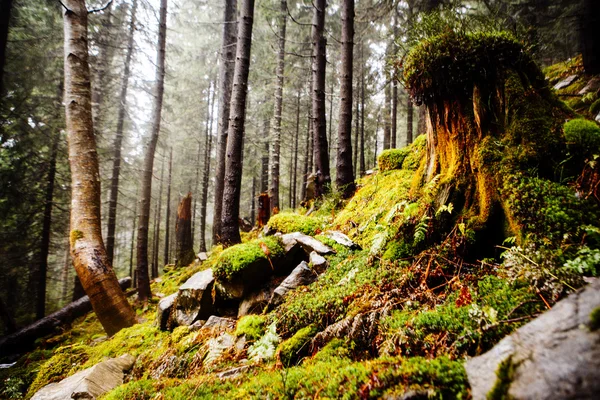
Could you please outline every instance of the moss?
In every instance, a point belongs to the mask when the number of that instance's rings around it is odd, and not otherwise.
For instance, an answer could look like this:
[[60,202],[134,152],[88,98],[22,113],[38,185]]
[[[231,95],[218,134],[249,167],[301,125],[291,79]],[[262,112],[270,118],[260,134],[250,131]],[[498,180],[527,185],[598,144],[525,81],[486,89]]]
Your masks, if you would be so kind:
[[424,158],[426,149],[427,141],[426,135],[423,134],[416,137],[412,144],[408,148],[408,153],[402,164],[402,169],[413,171],[417,171],[419,167],[421,162]]
[[222,252],[216,261],[213,269],[213,273],[216,278],[220,280],[229,281],[240,275],[243,270],[250,266],[255,265],[256,262],[268,262],[273,259],[284,255],[284,248],[279,238],[273,237],[266,237],[268,238],[259,239],[229,247]]
[[124,385],[118,387],[101,398],[104,400],[149,400],[154,399],[157,391],[152,384],[156,381],[142,379],[130,382]]
[[21,399],[26,393],[28,388],[35,378],[39,371],[52,356],[53,350],[37,349],[18,359],[15,364],[10,368],[6,368],[0,369],[0,398],[13,399]]
[[410,257],[414,255],[415,249],[411,243],[407,243],[402,240],[394,241],[388,244],[387,248],[383,255],[383,259],[391,261]]
[[265,333],[266,329],[266,319],[264,316],[252,315],[248,315],[239,319],[236,326],[235,335],[240,336],[245,335],[246,339],[250,341],[256,341]]
[[564,132],[567,143],[570,148],[578,151],[584,154],[595,154],[600,148],[600,127],[595,122],[584,119],[572,119],[564,124]]
[[597,99],[590,105],[589,109],[589,113],[593,115],[591,116],[596,116],[599,112],[600,114],[600,98],[598,99]]
[[271,217],[267,225],[269,228],[278,232],[286,233],[299,232],[313,236],[321,232],[324,224],[322,219],[291,213],[280,213]]
[[321,349],[312,359],[312,361],[322,361],[326,362],[333,358],[351,358],[352,348],[354,347],[354,343],[347,343],[344,339],[334,338]]
[[512,361],[512,356],[510,356],[504,360],[500,363],[496,372],[497,379],[491,391],[487,394],[486,399],[491,400],[508,400],[512,398],[509,394],[510,386],[514,378],[514,374],[516,367]]
[[392,170],[397,169],[401,169],[405,159],[408,155],[410,151],[408,147],[405,147],[400,149],[389,149],[385,150],[379,155],[378,160],[378,166],[380,171],[383,172]]
[[70,244],[72,248],[75,245],[76,241],[83,238],[84,236],[82,231],[73,229],[75,230],[71,230],[70,235]]
[[590,317],[590,322],[589,324],[590,330],[594,331],[600,328],[600,307],[597,307],[591,312]]
[[316,334],[319,331],[315,325],[310,325],[303,328],[296,332],[291,338],[284,341],[278,346],[277,353],[277,357],[284,366],[287,367],[297,364],[300,359],[308,354],[308,347],[311,340]]

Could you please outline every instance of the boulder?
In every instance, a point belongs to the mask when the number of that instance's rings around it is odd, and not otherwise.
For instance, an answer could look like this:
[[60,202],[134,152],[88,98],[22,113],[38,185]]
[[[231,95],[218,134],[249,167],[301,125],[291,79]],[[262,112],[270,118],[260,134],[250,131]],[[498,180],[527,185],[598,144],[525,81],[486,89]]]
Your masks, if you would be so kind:
[[571,85],[578,77],[578,75],[571,75],[557,83],[554,87],[555,90],[560,90],[565,88]]
[[493,388],[497,398],[529,399],[597,399],[600,392],[600,379],[598,379],[600,366],[600,282],[595,282],[581,291],[572,294],[558,303],[551,309],[503,339],[487,353],[467,361],[465,366],[471,387],[474,400],[485,399]]
[[173,305],[177,297],[177,292],[161,299],[158,304],[157,309],[157,324],[162,331],[167,330],[168,328],[169,317],[170,317],[173,307]]
[[238,310],[238,318],[251,314],[261,314],[267,305],[272,296],[274,291],[279,285],[282,279],[281,277],[274,277],[262,287],[254,291],[245,297],[240,303]]
[[135,361],[135,357],[127,354],[117,358],[111,358],[85,370],[79,372],[57,383],[52,383],[45,386],[33,395],[32,400],[52,400],[77,399],[95,399],[105,393],[122,384],[125,372],[131,368]]
[[205,252],[201,252],[197,254],[197,256],[198,260],[202,262],[206,261],[208,258],[208,254]]
[[235,329],[236,325],[236,321],[235,319],[220,317],[213,315],[208,318],[208,319],[201,329],[209,329],[214,332],[219,332],[219,333],[227,331],[231,331]]
[[591,78],[583,89],[578,92],[579,95],[585,95],[588,93],[593,93],[597,92],[600,88],[600,77],[596,76],[592,78]]
[[324,257],[313,251],[313,252],[310,253],[309,257],[309,261],[313,268],[317,273],[321,273],[325,271],[327,268],[327,261]]
[[337,243],[346,247],[353,250],[358,250],[362,248],[358,245],[358,244],[354,242],[346,235],[341,232],[337,231],[328,231],[324,233],[324,236],[333,240]]
[[175,322],[180,325],[190,325],[197,320],[206,319],[213,314],[212,290],[214,283],[214,279],[212,269],[208,269],[195,274],[190,278],[180,287],[175,304],[174,317]]
[[281,303],[285,295],[292,290],[293,290],[300,286],[307,285],[316,280],[317,276],[316,272],[311,269],[306,262],[302,261],[292,272],[274,291],[269,303],[269,307],[275,306]]
[[332,248],[324,244],[318,240],[310,236],[298,232],[282,235],[282,240],[285,246],[292,245],[295,240],[304,250],[308,254],[314,251],[321,255],[334,254],[335,252]]

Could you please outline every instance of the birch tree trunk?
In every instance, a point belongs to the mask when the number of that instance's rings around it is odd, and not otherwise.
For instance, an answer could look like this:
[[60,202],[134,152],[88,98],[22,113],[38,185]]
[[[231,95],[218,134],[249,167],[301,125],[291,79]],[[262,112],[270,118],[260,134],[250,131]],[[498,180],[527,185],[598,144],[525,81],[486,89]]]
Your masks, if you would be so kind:
[[136,20],[137,0],[133,0],[129,27],[127,47],[122,78],[118,113],[116,134],[113,147],[113,164],[108,212],[108,221],[106,242],[107,255],[112,266],[114,252],[117,209],[122,147],[124,123],[125,117],[128,87],[130,75],[130,67],[133,49],[133,42]]
[[354,172],[352,158],[352,145],[351,141],[352,119],[352,106],[353,92],[352,88],[353,78],[354,14],[354,0],[343,0],[341,7],[342,31],[341,41],[342,43],[340,76],[340,102],[336,170],[337,174],[336,179],[337,190],[341,193],[343,198],[349,198],[355,192]]
[[113,335],[121,329],[132,325],[136,322],[133,310],[119,285],[116,275],[108,260],[101,234],[100,201],[100,176],[92,121],[90,71],[88,61],[87,34],[87,11],[84,0],[65,0],[64,25],[65,51],[65,84],[66,124],[69,146],[69,161],[71,169],[72,189],[70,228],[70,246],[73,263],[85,291],[99,320],[108,335]]
[[223,205],[221,223],[221,242],[226,246],[241,243],[239,228],[239,213],[242,170],[242,162],[245,121],[245,115],[252,35],[254,8],[254,0],[243,0],[240,9],[240,19],[238,29],[235,69],[231,99],[231,114],[229,118],[225,170],[225,177],[223,195]]
[[167,0],[161,0],[157,54],[156,71],[156,75],[155,79],[156,83],[155,94],[152,117],[152,125],[151,136],[146,149],[142,171],[141,184],[142,192],[140,200],[137,246],[137,256],[136,277],[138,292],[138,301],[145,302],[151,295],[148,268],[148,255],[149,221],[152,186],[152,178],[155,154],[160,128],[161,117],[164,88],[165,63],[166,30],[167,8]]
[[219,71],[219,113],[218,122],[217,145],[216,173],[215,186],[213,226],[213,243],[221,243],[221,220],[222,216],[225,169],[227,144],[231,96],[232,94],[232,84],[236,57],[236,37],[237,31],[236,16],[237,0],[225,0],[223,36],[221,50],[221,57]]

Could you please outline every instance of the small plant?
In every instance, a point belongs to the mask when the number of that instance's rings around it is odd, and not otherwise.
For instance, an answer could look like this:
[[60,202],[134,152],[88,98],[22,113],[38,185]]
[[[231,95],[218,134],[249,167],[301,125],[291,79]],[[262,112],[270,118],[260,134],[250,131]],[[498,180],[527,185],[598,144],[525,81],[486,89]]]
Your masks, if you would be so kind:
[[593,154],[597,152],[600,147],[600,127],[595,122],[580,118],[578,119],[572,119],[564,124],[564,132],[567,143],[571,149],[581,152],[584,154]]

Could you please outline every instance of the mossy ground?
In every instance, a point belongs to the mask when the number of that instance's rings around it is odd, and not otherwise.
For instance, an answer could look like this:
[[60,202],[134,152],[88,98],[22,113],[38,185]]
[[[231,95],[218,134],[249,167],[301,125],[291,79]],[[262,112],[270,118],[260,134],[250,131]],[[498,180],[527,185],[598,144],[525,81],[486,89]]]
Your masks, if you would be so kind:
[[286,212],[277,214],[271,217],[267,225],[271,229],[286,234],[286,233],[299,232],[313,236],[322,232],[326,223],[323,218],[312,217],[294,213]]

